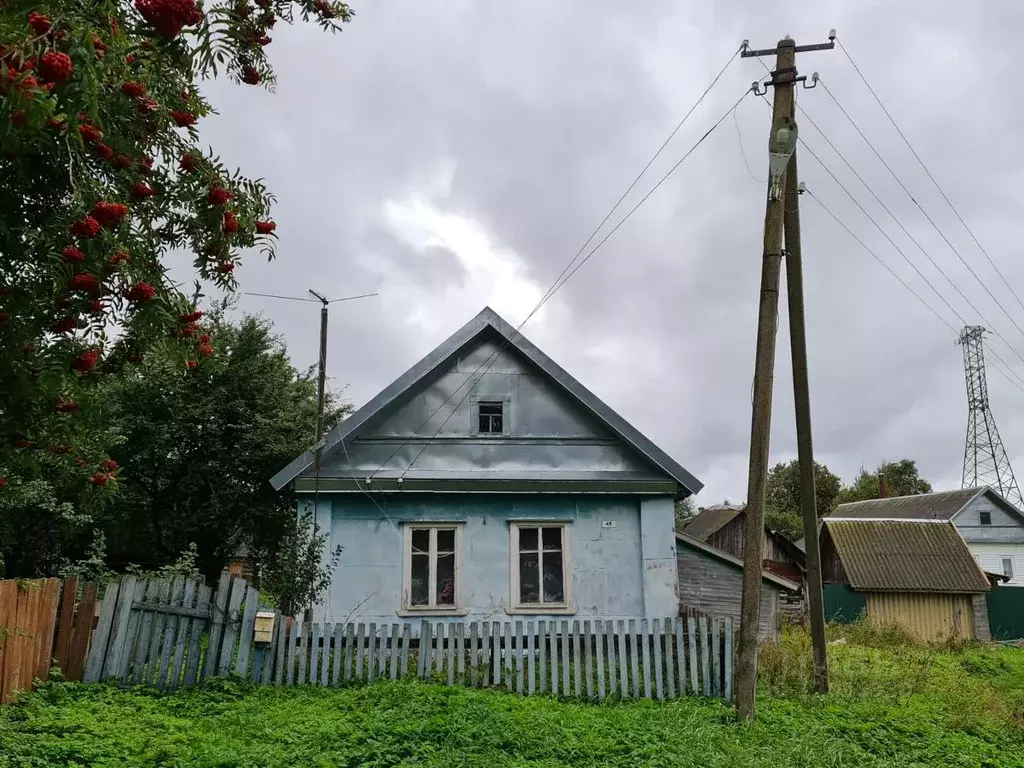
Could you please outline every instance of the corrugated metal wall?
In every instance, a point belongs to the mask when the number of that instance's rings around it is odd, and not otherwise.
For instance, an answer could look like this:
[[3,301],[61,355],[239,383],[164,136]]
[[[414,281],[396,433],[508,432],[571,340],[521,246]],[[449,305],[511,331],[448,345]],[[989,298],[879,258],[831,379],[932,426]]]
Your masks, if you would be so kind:
[[975,635],[971,596],[961,594],[893,593],[866,593],[869,622],[875,626],[898,625],[920,640],[930,642],[940,642],[951,638],[974,639]]
[[993,638],[999,640],[1008,640],[1024,638],[1024,587],[1012,587],[1000,586],[988,592],[987,599],[988,615]]

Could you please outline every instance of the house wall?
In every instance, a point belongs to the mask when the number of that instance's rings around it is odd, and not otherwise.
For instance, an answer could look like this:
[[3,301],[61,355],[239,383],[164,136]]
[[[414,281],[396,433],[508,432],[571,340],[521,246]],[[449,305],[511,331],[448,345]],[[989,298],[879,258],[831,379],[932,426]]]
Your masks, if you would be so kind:
[[943,642],[950,638],[975,639],[975,607],[972,601],[972,595],[919,593],[874,593],[866,593],[868,621],[874,626],[880,627],[896,624],[918,639],[925,642]]
[[[984,544],[995,543],[1024,545],[1024,524],[991,499],[987,494],[981,494],[956,515],[953,518],[953,522],[965,540],[970,544]],[[991,525],[982,525],[980,521],[980,513],[983,509],[991,514]]]
[[1004,573],[1003,560],[1008,559],[1012,562],[1013,577],[1009,582],[1005,582],[1002,586],[1019,586],[1024,587],[1024,543],[989,543],[969,542],[968,547],[981,567],[986,571],[999,574]]
[[[742,569],[682,543],[677,543],[677,559],[680,612],[689,608],[711,615],[732,617],[734,626],[738,628],[742,588]],[[762,640],[778,641],[781,633],[781,616],[779,604],[779,588],[768,582],[762,582],[759,634]]]
[[[440,619],[444,621],[507,621],[552,618],[608,618],[665,617],[677,614],[672,499],[601,496],[552,496],[449,494],[393,494],[375,496],[376,504],[365,496],[341,496],[319,502],[318,519],[326,520],[330,535],[324,551],[344,547],[325,602],[316,614],[317,620],[378,622],[417,621],[397,616],[402,606],[403,570],[402,523],[409,521],[458,521],[464,523],[461,550],[461,604],[467,615]],[[523,615],[506,613],[510,598],[510,519],[569,520],[574,614]]]
[[[618,479],[666,481],[665,475],[645,461],[515,351],[487,336],[449,362],[449,366],[401,401],[383,411],[376,424],[371,424],[350,444],[325,453],[321,478],[372,474],[382,480],[404,475],[405,479],[449,479],[454,478],[612,480]],[[492,437],[476,435],[475,406],[481,400],[498,400],[505,403],[506,434]],[[309,478],[313,472],[307,469],[302,475]]]

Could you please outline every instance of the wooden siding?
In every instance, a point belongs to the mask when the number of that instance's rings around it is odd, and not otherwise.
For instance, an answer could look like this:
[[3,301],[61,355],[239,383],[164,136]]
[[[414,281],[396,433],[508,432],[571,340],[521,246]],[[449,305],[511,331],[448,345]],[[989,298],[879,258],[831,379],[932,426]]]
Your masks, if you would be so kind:
[[868,618],[871,625],[879,627],[896,624],[921,641],[930,642],[942,642],[949,639],[975,639],[975,614],[971,595],[962,594],[894,593],[866,593]]
[[[707,543],[736,557],[743,558],[745,549],[746,523],[746,513],[742,512],[731,521],[706,539]],[[766,530],[762,540],[762,556],[764,560],[780,563],[794,563],[793,559],[783,550],[769,534]],[[788,574],[785,578],[794,578]]]
[[[732,565],[695,549],[679,544],[677,548],[677,556],[680,608],[716,616],[731,617],[738,627],[742,587],[742,570]],[[779,589],[770,583],[762,581],[762,593],[759,628],[759,634],[762,640],[778,641],[781,629],[781,616],[779,604]]]
[[825,583],[847,584],[848,580],[834,545],[827,530],[823,526],[820,543],[820,554],[822,569],[822,578]]

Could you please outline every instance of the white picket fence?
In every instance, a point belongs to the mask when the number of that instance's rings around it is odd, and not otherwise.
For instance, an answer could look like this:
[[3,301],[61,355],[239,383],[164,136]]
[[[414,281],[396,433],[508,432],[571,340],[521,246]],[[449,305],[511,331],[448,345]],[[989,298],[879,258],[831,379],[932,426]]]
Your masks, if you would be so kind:
[[557,620],[390,623],[306,623],[272,612],[261,612],[257,592],[241,578],[224,575],[216,591],[185,579],[142,581],[130,575],[106,589],[90,646],[85,682],[107,679],[172,688],[217,676],[236,675],[264,685],[304,685],[337,686],[384,678],[396,679],[411,676],[452,685],[498,688],[525,695],[542,694],[597,701],[608,697],[669,699],[687,695],[732,698],[734,637],[732,620],[704,616],[621,620]]

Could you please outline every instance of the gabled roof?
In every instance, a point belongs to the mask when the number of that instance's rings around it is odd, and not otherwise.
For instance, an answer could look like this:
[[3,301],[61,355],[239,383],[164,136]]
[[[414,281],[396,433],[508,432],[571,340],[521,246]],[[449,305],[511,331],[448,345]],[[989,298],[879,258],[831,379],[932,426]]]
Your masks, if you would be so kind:
[[979,487],[906,496],[866,500],[839,505],[830,517],[840,518],[926,520],[951,520],[961,511],[981,495],[985,495],[1018,521],[1024,526],[1024,514],[993,489],[988,487]]
[[[742,560],[720,549],[681,532],[677,531],[676,536],[677,543],[700,551],[741,570],[745,567]],[[799,584],[762,568],[762,579],[791,592],[797,592],[801,589]]]
[[[686,535],[705,542],[717,532],[741,515],[746,513],[746,504],[723,504],[700,509],[698,513],[689,519],[681,530]],[[766,535],[788,554],[802,568],[805,564],[805,551],[783,534],[772,530],[766,523],[764,527]]]
[[745,510],[745,506],[731,505],[723,505],[704,508],[688,520],[681,530],[688,536],[706,542],[708,538],[732,521]]
[[851,587],[861,591],[961,593],[986,592],[989,588],[989,582],[954,525],[950,521],[934,520],[886,520],[842,519],[831,517],[823,519],[823,527],[833,544]]
[[[420,382],[435,373],[484,333],[495,332],[508,347],[523,356],[560,389],[573,399],[621,440],[652,464],[674,480],[690,494],[696,494],[704,486],[696,478],[565,371],[489,307],[485,307],[480,313],[325,436],[324,455],[340,443],[348,444],[357,437],[373,418],[407,394]],[[274,489],[280,489],[293,480],[314,462],[314,449],[309,449],[270,479]]]

